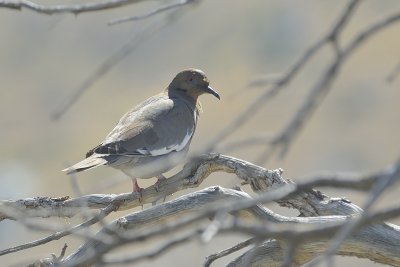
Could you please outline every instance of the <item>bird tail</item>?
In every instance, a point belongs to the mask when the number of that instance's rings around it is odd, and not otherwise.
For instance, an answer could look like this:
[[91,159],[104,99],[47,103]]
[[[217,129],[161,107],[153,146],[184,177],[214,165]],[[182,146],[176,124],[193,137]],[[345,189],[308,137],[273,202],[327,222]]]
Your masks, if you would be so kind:
[[77,163],[72,166],[62,170],[64,172],[66,172],[66,174],[72,174],[90,169],[107,164],[108,162],[107,160],[103,158],[96,155],[93,155]]

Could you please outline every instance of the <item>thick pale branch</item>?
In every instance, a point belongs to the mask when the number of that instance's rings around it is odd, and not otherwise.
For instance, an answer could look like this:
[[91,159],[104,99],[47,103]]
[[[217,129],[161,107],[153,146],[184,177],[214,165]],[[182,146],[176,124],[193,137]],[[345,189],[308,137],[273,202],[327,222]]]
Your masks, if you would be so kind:
[[[244,264],[248,264],[247,266],[259,266],[280,267],[285,249],[278,240],[269,240],[262,245],[248,251],[227,265],[230,267],[246,266]],[[337,255],[365,258],[366,257],[376,262],[393,266],[400,266],[400,261],[398,255],[390,253],[390,255],[386,254],[382,255],[374,251],[374,247],[382,248],[383,244],[380,240],[371,246],[371,239],[367,243],[352,237],[349,237],[336,252]],[[329,239],[321,238],[322,240],[306,241],[299,246],[295,255],[293,266],[301,266],[311,260],[316,256],[322,254],[326,250]],[[397,246],[392,243],[390,246],[394,248]],[[372,237],[369,233],[366,237]],[[383,230],[382,234],[387,235]]]
[[70,217],[82,211],[82,206],[91,209],[96,209],[103,208],[113,203],[118,204],[120,210],[128,209],[139,206],[146,203],[152,203],[164,197],[184,189],[196,187],[200,185],[204,179],[214,172],[223,171],[230,173],[236,173],[238,177],[247,182],[252,179],[264,178],[269,183],[275,179],[274,176],[280,176],[280,170],[271,171],[257,166],[242,160],[227,156],[213,154],[209,154],[200,157],[192,161],[185,165],[182,171],[162,182],[159,186],[160,190],[158,190],[153,186],[146,188],[142,193],[142,202],[140,203],[138,194],[127,193],[118,195],[105,195],[97,194],[84,196],[72,199],[68,197],[58,198],[39,197],[35,198],[22,199],[14,201],[9,200],[0,202],[0,219],[14,219],[20,216],[29,217],[47,217],[51,216]]
[[[85,266],[92,264],[101,258],[102,255],[117,247],[121,246],[127,243],[142,242],[156,236],[170,234],[175,231],[180,232],[183,228],[207,218],[217,211],[211,207],[206,211],[204,211],[207,204],[215,203],[217,201],[224,201],[250,198],[247,194],[239,191],[223,189],[219,187],[212,187],[193,193],[186,195],[176,199],[129,215],[118,219],[97,234],[101,236],[108,234],[115,238],[114,242],[103,243],[95,240],[88,242],[67,258],[63,263],[68,266],[73,265]],[[281,217],[277,216],[261,206],[255,206],[246,211],[234,214],[243,218],[257,218],[268,221],[279,221]],[[192,214],[192,216],[182,216],[185,214]],[[128,235],[129,231],[133,231],[133,234]]]
[[[212,187],[183,196],[175,200],[137,212],[119,219],[109,225],[98,234],[101,236],[109,234],[115,237],[115,241],[107,244],[94,240],[86,243],[63,262],[68,265],[72,263],[72,265],[90,264],[97,260],[105,253],[128,242],[131,243],[144,241],[156,236],[170,234],[175,231],[180,232],[182,228],[214,215],[219,211],[216,201],[231,201],[245,199],[251,199],[247,194],[239,191],[225,189],[218,187]],[[255,220],[260,222],[285,223],[310,224],[323,226],[330,222],[342,222],[347,218],[343,216],[328,216],[309,218],[286,217],[275,214],[271,211],[260,206],[254,206],[243,212],[235,213],[239,218]],[[290,237],[280,230],[278,235]],[[231,202],[224,206],[232,207]],[[136,261],[139,257],[135,256],[132,258]],[[185,214],[190,216],[184,217]],[[282,224],[278,226],[281,228]]]
[[[281,170],[269,170],[240,159],[223,155],[207,154],[187,163],[180,172],[161,183],[158,190],[153,186],[146,188],[142,193],[142,203],[140,203],[137,194],[127,193],[116,195],[93,194],[71,199],[67,197],[56,198],[40,197],[16,200],[6,200],[0,201],[0,220],[32,217],[48,217],[52,216],[65,217],[71,217],[82,211],[82,207],[89,209],[99,209],[114,204],[121,210],[137,207],[145,203],[151,203],[181,190],[199,186],[212,172],[223,171],[229,173],[235,173],[243,182],[251,184],[252,188],[257,192],[270,191],[275,188],[279,188],[275,195],[269,194],[268,199],[255,200],[266,202],[280,199],[300,191],[305,191],[314,187],[329,186],[361,190],[370,190],[375,182],[392,174],[399,166],[394,166],[376,173],[359,176],[340,174],[327,174],[315,177],[306,183],[295,184],[283,178]],[[315,210],[314,206],[325,199],[319,191],[307,191],[291,199],[280,201],[280,205],[293,207],[311,216],[333,214],[323,210],[331,210],[326,207]],[[345,200],[338,199],[324,205],[332,207],[334,202],[348,207]],[[339,207],[336,214],[342,214]],[[309,204],[303,203],[306,198]]]
[[[219,187],[213,187],[183,196],[175,200],[120,218],[98,233],[102,236],[108,234],[115,238],[113,242],[105,243],[93,240],[88,242],[67,258],[63,263],[69,266],[84,266],[92,264],[101,259],[103,255],[118,247],[128,243],[142,242],[151,238],[162,235],[177,235],[186,227],[197,229],[190,234],[173,240],[169,243],[165,243],[162,247],[167,249],[196,237],[207,229],[196,223],[212,215],[218,214],[216,200],[235,201],[250,198],[247,194],[233,190],[224,189]],[[284,242],[289,242],[294,238],[304,241],[305,244],[317,240],[325,246],[329,240],[346,222],[347,216],[326,216],[302,218],[298,217],[287,217],[278,215],[260,206],[255,206],[242,213],[233,213],[238,219],[222,224],[219,230],[220,233],[229,232],[241,232],[262,239],[274,238]],[[397,241],[400,236],[399,229],[380,224],[373,224],[361,229],[344,242],[344,250],[340,250],[340,255],[349,255],[361,257],[384,263],[395,263],[400,264],[400,259],[396,259],[400,249],[397,245]],[[111,261],[112,263],[134,262],[148,258],[149,253]],[[385,214],[379,214],[366,219],[363,224],[393,215],[399,215],[399,209]],[[230,210],[236,210],[236,206],[229,202]],[[157,248],[154,253],[158,255],[161,251]],[[307,255],[309,260],[316,255]],[[263,256],[270,259],[269,255]],[[276,264],[279,258],[275,258]],[[370,250],[374,251],[372,256]],[[358,247],[353,247],[356,243]],[[247,222],[243,223],[244,218]]]
[[[368,175],[361,179],[357,178],[358,182],[342,180],[335,177],[329,180],[316,180],[297,185],[281,177],[282,170],[272,171],[239,159],[222,155],[209,154],[195,159],[185,165],[182,171],[161,183],[159,192],[152,186],[143,191],[143,201],[147,203],[152,202],[162,197],[187,188],[196,187],[213,172],[222,171],[235,174],[246,183],[249,183],[254,191],[261,193],[259,197],[242,199],[234,204],[214,204],[213,209],[209,209],[206,213],[198,212],[188,222],[193,222],[205,216],[211,216],[219,212],[231,212],[254,207],[259,211],[251,213],[267,221],[278,222],[302,222],[302,219],[315,220],[311,218],[288,218],[274,214],[256,204],[272,201],[277,201],[280,205],[298,209],[304,216],[343,215],[349,215],[359,213],[361,209],[347,200],[341,199],[329,199],[320,192],[309,189],[313,186],[327,186],[332,185],[340,187],[347,187],[352,185],[356,188],[365,190],[371,188],[375,181],[395,174],[399,167],[397,165],[372,175]],[[113,204],[121,209],[126,209],[140,205],[137,194],[128,194],[114,195],[93,195],[72,199],[65,198],[57,199],[45,199],[49,202],[39,199],[33,199],[13,201],[5,201],[1,203],[2,218],[20,218],[21,214],[29,216],[71,216],[82,211],[82,207],[95,208],[103,208]],[[183,196],[187,199],[177,199],[186,203],[187,209],[182,208],[173,201],[166,203],[172,209],[178,207],[179,213],[194,208],[194,204],[199,205],[204,209],[205,202],[200,202],[201,190],[192,200],[188,201],[189,196]],[[383,224],[377,226],[378,230],[373,229],[372,234],[380,236],[382,231],[391,235],[380,238],[389,245],[391,239],[385,239],[398,235],[398,230],[394,226]],[[147,222],[167,219],[164,208],[164,213],[157,210],[157,206],[140,212],[140,216],[147,216]],[[166,234],[165,225],[161,226],[158,232]],[[235,191],[236,197],[244,193]],[[136,223],[142,223],[143,219],[136,219]],[[71,233],[73,229],[67,229],[64,233]],[[103,254],[114,248],[110,246]],[[94,237],[91,244],[98,242]],[[122,240],[118,239],[118,246],[120,245]],[[333,219],[328,217],[325,222]],[[210,201],[211,194],[206,199]],[[135,213],[129,216],[139,216]],[[221,198],[221,193],[216,197]],[[119,223],[124,221],[125,216]],[[123,228],[127,229],[125,223]],[[322,220],[323,216],[317,219]],[[51,238],[45,240],[51,241]]]

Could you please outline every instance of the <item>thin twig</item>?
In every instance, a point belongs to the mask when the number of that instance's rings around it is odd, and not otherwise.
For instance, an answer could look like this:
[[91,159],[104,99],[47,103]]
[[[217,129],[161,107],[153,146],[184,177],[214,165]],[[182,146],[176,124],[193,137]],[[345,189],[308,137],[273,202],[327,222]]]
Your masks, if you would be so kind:
[[54,241],[83,229],[85,229],[89,226],[94,224],[101,220],[113,211],[114,211],[118,208],[114,204],[110,204],[109,206],[105,208],[100,210],[100,211],[97,215],[82,223],[65,230],[54,233],[44,238],[39,239],[25,244],[13,247],[6,249],[0,251],[0,256],[28,249]]
[[66,13],[78,14],[88,12],[98,11],[116,8],[144,1],[145,0],[107,0],[96,2],[80,4],[62,5],[43,5],[39,4],[26,0],[0,0],[0,8],[8,8],[12,9],[21,10],[25,8],[38,13],[49,15],[55,14]]
[[141,15],[131,16],[115,19],[109,21],[107,25],[114,25],[131,21],[142,20],[166,11],[182,7],[191,4],[196,3],[200,0],[184,0],[182,1],[163,6],[150,11],[147,13]]
[[120,47],[113,53],[100,65],[75,89],[73,94],[55,111],[53,113],[51,116],[53,120],[58,120],[73,106],[92,85],[105,75],[110,72],[111,69],[139,47],[139,45],[170,24],[174,20],[172,16],[168,19],[160,18],[154,22],[141,29],[140,31],[135,33]]
[[66,251],[68,247],[66,243],[65,243],[59,256],[57,259],[58,261],[62,260],[62,259],[65,255]]
[[221,131],[208,145],[205,150],[205,152],[213,151],[218,144],[224,139],[230,135],[241,126],[274,96],[293,80],[296,75],[323,46],[327,43],[332,42],[340,32],[350,17],[353,11],[359,2],[359,0],[352,0],[338,20],[333,26],[331,32],[316,42],[308,49],[301,56],[289,69],[285,75],[278,81],[274,84],[272,88],[264,93],[246,107],[246,109]]
[[259,239],[255,237],[256,238],[251,238],[245,241],[239,243],[234,246],[227,249],[221,251],[217,253],[207,256],[205,262],[203,263],[203,267],[208,267],[216,260],[220,258],[224,257],[228,255],[244,248],[252,244],[253,244],[257,243]]
[[[54,254],[51,254],[51,258],[47,258],[38,260],[33,263],[34,264],[30,264],[26,267],[48,267],[53,266],[59,263],[65,255],[67,247],[68,247],[67,244],[64,244],[64,245],[59,256],[58,257]],[[21,265],[18,266],[22,266],[22,263]]]
[[[400,21],[400,13],[397,13],[377,22],[370,26],[353,38],[353,40],[344,48],[339,53],[322,76],[317,82],[309,94],[306,100],[295,114],[296,114],[283,130],[271,141],[270,146],[265,150],[267,151],[271,150],[274,151],[277,147],[281,147],[280,154],[281,158],[286,154],[294,138],[300,131],[329,91],[334,80],[337,76],[343,64],[357,48],[367,40],[379,32],[384,28],[389,26],[394,23]],[[262,164],[268,158],[262,157],[255,162],[258,164]],[[270,154],[264,153],[262,155],[268,155]],[[336,40],[335,38],[328,40]]]
[[137,255],[131,256],[120,257],[112,259],[103,259],[99,262],[106,264],[117,264],[136,263],[148,259],[152,259],[166,253],[169,250],[177,246],[190,241],[197,238],[202,232],[198,230],[196,230],[178,237],[175,237],[169,240],[155,249],[151,251],[142,253]]

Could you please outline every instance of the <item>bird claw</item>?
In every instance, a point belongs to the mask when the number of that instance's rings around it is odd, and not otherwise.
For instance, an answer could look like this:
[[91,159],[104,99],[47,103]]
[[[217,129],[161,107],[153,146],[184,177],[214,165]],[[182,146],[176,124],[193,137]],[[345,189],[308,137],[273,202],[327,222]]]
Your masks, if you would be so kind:
[[143,188],[140,188],[139,190],[134,193],[137,193],[138,195],[138,199],[140,206],[141,204],[142,210],[143,208],[143,197],[142,192],[143,194]]
[[133,189],[132,193],[136,193],[138,194],[139,202],[139,203],[142,207],[143,210],[143,197],[142,192],[143,194],[143,188],[142,188],[138,185],[137,181],[134,181],[133,184]]
[[162,175],[157,176],[157,180],[155,184],[154,184],[156,192],[160,192],[160,183],[165,180],[166,180],[166,177],[165,176],[161,174]]

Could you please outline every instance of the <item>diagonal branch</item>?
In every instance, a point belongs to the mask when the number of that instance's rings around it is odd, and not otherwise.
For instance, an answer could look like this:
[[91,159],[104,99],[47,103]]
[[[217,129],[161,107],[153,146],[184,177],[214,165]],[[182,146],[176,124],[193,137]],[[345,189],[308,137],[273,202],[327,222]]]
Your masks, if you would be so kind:
[[100,221],[113,211],[117,210],[117,205],[111,204],[105,208],[100,210],[99,214],[93,217],[82,223],[65,230],[58,231],[46,237],[24,244],[6,249],[0,251],[0,256],[24,250],[42,245],[48,243],[52,241],[58,240],[68,235],[75,233],[92,225]]
[[[85,79],[81,83],[75,90],[71,96],[52,114],[52,119],[58,120],[75,104],[90,87],[102,77],[109,73],[111,69],[136,50],[139,45],[150,38],[175,21],[176,17],[170,14],[166,19],[162,18],[151,23],[134,34],[124,43],[105,59],[103,63],[96,67],[92,73]],[[178,12],[178,10],[174,10],[174,15]]]
[[353,39],[349,44],[340,51],[337,51],[337,56],[329,66],[325,72],[317,82],[309,94],[306,100],[295,114],[296,114],[283,130],[270,142],[271,146],[266,150],[265,155],[261,157],[258,163],[263,162],[277,147],[281,147],[281,158],[285,155],[288,150],[291,143],[307,121],[311,116],[330,90],[333,82],[339,73],[342,66],[345,62],[360,45],[383,29],[395,23],[400,21],[400,13],[397,13],[373,24],[357,35]]
[[205,261],[203,264],[204,267],[208,267],[216,260],[220,258],[224,257],[228,255],[244,248],[250,245],[254,244],[258,242],[259,238],[251,238],[247,240],[235,245],[234,246],[227,249],[221,251],[217,253],[207,256]]
[[300,57],[289,69],[286,74],[276,81],[271,89],[260,96],[250,104],[248,106],[245,110],[218,134],[209,144],[205,150],[205,152],[210,152],[224,139],[230,135],[242,125],[262,107],[274,96],[293,80],[296,75],[325,44],[336,41],[336,37],[341,31],[353,13],[354,10],[361,1],[359,0],[352,0],[340,16],[336,23],[333,24],[329,33],[325,35],[304,52]]
[[146,0],[105,0],[97,2],[87,3],[82,4],[60,5],[43,5],[32,2],[28,0],[0,0],[0,8],[7,8],[12,9],[21,10],[25,8],[35,12],[48,15],[64,13],[71,13],[76,15],[82,13],[105,10],[122,7],[127,5],[134,4],[141,2]]
[[115,19],[109,21],[108,25],[114,25],[126,22],[140,20],[145,19],[163,12],[174,9],[179,8],[186,5],[196,3],[199,1],[197,0],[184,0],[182,1],[163,6],[150,11],[147,13],[141,15],[131,16]]

